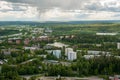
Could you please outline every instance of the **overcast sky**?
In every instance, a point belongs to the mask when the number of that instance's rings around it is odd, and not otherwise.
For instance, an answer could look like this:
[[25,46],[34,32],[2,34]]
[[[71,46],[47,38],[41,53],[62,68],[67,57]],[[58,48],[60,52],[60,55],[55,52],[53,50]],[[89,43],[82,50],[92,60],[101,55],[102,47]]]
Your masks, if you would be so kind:
[[119,20],[120,18],[120,0],[0,0],[0,21],[70,21],[87,20]]

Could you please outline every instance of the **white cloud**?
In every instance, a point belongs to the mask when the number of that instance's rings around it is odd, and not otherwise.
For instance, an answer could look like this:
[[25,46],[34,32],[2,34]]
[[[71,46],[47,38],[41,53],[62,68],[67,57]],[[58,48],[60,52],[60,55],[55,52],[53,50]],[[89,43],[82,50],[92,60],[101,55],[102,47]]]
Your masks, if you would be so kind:
[[7,2],[3,1],[0,1],[0,10],[12,10],[12,5]]
[[71,0],[1,0],[0,3],[0,20],[12,20],[10,19],[19,20],[31,20],[48,21],[60,21],[58,20],[62,21],[77,20],[104,20],[115,19],[115,20],[120,18],[120,0],[73,0],[75,1]]
[[38,16],[39,15],[37,9],[37,7],[27,6],[29,5],[24,6],[20,5],[19,8],[20,9],[22,10],[14,10],[14,5],[13,7],[12,3],[7,2],[3,1],[0,1],[0,20],[4,20],[8,18],[9,21],[10,19],[13,20],[24,20],[29,19],[27,20],[32,19],[34,20],[36,17],[36,21]]
[[96,20],[112,20],[112,17],[116,14],[112,12],[106,12],[102,11],[104,12],[97,12],[90,15],[89,15],[88,19],[90,19],[93,20],[91,19]]
[[46,21],[53,20],[51,21],[60,20],[66,20],[75,18],[75,14],[78,14],[73,12],[62,11],[62,10],[58,8],[54,8],[54,9],[49,10],[44,13],[43,12],[40,16],[41,20],[45,21],[48,20]]

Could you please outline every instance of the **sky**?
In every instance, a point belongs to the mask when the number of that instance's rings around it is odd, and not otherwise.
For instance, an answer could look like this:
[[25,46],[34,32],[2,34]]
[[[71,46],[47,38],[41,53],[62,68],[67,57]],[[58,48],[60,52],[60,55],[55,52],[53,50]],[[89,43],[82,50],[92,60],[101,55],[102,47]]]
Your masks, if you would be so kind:
[[0,21],[72,21],[89,20],[120,20],[120,0],[0,0]]

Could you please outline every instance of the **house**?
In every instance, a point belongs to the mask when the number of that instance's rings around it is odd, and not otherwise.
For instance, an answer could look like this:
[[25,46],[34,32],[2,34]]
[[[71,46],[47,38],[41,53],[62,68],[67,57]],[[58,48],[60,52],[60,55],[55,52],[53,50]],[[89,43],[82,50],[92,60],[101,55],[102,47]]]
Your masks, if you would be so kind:
[[30,41],[28,37],[27,39],[24,40],[24,44],[27,45],[28,45]]
[[113,77],[109,77],[109,80],[120,80],[120,75],[116,75]]
[[8,43],[14,43],[19,44],[23,41],[20,41],[23,39],[19,38],[9,38],[8,41]]
[[1,52],[2,53],[6,55],[10,55],[11,53],[11,49],[2,49]]
[[16,39],[16,44],[20,44],[21,43],[21,39]]
[[8,43],[13,43],[13,41],[10,37],[10,39],[8,39]]

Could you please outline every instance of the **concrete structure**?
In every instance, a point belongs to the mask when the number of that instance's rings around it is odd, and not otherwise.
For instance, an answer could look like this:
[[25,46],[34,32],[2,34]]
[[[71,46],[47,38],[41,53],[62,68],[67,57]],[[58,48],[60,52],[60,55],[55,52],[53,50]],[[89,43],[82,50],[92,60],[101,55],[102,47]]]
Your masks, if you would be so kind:
[[102,55],[84,55],[83,57],[86,59],[91,59],[96,57],[100,57]]
[[108,55],[109,53],[110,52],[100,51],[89,50],[87,53],[93,55],[105,54]]
[[117,33],[96,33],[96,35],[109,35],[113,36],[119,34]]
[[75,52],[70,52],[70,54],[69,52],[67,56],[69,61],[70,59],[71,61],[77,59],[77,53]]
[[117,43],[117,49],[120,49],[120,43]]
[[73,49],[71,48],[66,48],[65,50],[65,54],[66,56],[69,52],[73,52]]
[[52,54],[58,58],[62,57],[61,56],[61,50],[47,50],[48,53]]
[[46,44],[48,45],[56,47],[60,47],[61,48],[69,46],[69,45],[64,44],[60,42],[56,42],[52,44]]
[[53,76],[49,77],[47,77],[41,76],[43,77],[39,77],[35,80],[104,80],[103,78],[100,78],[96,76],[86,77],[60,77],[62,79],[59,79],[59,76],[57,77],[51,77]]
[[65,51],[65,55],[66,55],[68,60],[72,61],[76,59],[77,59],[77,53],[72,50],[74,49],[70,48],[66,48]]
[[58,58],[62,57],[61,56],[61,50],[53,50],[53,55],[57,57]]
[[36,47],[24,47],[25,50],[34,50],[32,51],[37,50],[40,48]]
[[[100,51],[93,50],[90,50],[86,51],[86,54],[91,55],[110,55],[110,52]],[[82,50],[77,50],[77,52],[82,52]]]

